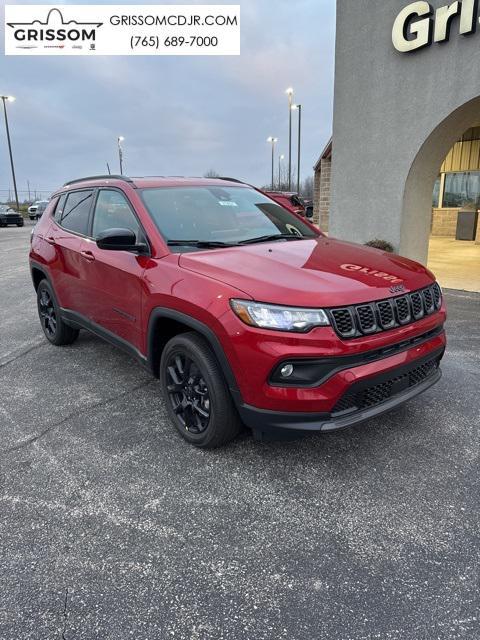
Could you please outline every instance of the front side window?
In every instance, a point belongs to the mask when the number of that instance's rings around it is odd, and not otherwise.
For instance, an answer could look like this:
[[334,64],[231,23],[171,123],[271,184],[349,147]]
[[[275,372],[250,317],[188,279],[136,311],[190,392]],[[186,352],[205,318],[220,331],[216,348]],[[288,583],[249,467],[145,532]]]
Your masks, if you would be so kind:
[[63,210],[59,213],[60,202],[58,203],[55,215],[56,219],[61,226],[66,229],[84,235],[88,235],[88,230],[89,214],[93,197],[93,190],[84,190],[69,193],[63,206]]
[[134,232],[138,241],[139,238],[139,224],[126,199],[119,191],[113,190],[101,190],[98,195],[93,222],[93,237],[97,238],[100,233],[106,230],[115,228],[128,229]]
[[188,242],[237,244],[264,239],[268,237],[297,240],[316,237],[315,232],[295,216],[256,190],[246,187],[201,186],[183,187],[147,188],[141,191],[142,198],[153,220],[166,241],[172,243]]

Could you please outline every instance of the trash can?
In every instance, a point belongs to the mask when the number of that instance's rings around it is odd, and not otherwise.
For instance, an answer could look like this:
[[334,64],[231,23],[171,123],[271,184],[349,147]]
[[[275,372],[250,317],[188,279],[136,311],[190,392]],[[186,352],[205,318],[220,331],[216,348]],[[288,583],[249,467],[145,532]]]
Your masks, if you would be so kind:
[[457,220],[456,235],[456,240],[471,241],[475,241],[478,221],[478,211],[464,210],[466,211],[459,211]]

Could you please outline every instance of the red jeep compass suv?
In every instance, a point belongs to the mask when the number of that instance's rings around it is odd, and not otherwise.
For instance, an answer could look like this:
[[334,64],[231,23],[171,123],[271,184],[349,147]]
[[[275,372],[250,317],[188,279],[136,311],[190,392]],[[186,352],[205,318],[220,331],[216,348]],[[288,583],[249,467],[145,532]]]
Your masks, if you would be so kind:
[[444,323],[446,315],[440,288],[427,268],[405,258],[323,236],[314,225],[289,212],[252,187],[231,179],[173,178],[128,178],[124,176],[97,176],[65,183],[54,195],[32,234],[30,258],[32,278],[37,293],[39,317],[46,337],[54,346],[72,343],[84,328],[129,352],[158,377],[171,420],[186,440],[200,447],[216,447],[233,438],[244,422],[259,437],[273,430],[328,431],[352,425],[390,409],[426,390],[440,379],[439,365],[445,349]]

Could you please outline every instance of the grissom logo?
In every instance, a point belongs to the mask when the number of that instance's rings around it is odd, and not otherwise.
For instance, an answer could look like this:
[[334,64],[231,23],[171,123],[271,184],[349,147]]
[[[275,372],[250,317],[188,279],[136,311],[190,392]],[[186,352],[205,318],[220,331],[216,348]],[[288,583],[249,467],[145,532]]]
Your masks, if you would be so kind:
[[63,48],[65,42],[69,43],[90,42],[90,48],[95,48],[96,29],[102,26],[103,22],[81,22],[74,20],[66,22],[60,10],[55,7],[48,12],[45,22],[39,20],[23,23],[7,23],[9,27],[13,28],[15,41],[18,42],[17,48],[35,48],[35,43],[39,43],[49,42],[43,46],[48,47]]

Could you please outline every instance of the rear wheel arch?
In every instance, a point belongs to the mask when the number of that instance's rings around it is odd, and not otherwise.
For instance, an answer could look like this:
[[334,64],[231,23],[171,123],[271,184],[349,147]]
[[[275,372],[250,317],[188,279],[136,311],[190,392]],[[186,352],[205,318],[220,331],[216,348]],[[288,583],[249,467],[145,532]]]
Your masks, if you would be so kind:
[[161,355],[165,346],[172,337],[181,333],[195,331],[205,339],[215,355],[235,402],[241,401],[237,383],[229,362],[221,344],[218,338],[211,328],[202,322],[188,315],[173,309],[159,307],[154,309],[151,313],[148,326],[147,345],[147,356],[149,367],[154,375],[158,378]]
[[50,279],[49,279],[48,275],[44,269],[37,264],[32,264],[31,269],[31,274],[34,287],[36,292],[40,283],[45,278],[49,283],[51,285]]

